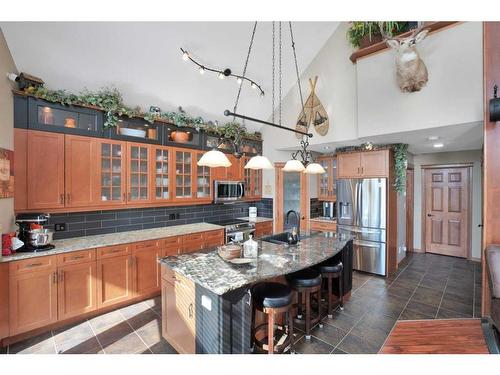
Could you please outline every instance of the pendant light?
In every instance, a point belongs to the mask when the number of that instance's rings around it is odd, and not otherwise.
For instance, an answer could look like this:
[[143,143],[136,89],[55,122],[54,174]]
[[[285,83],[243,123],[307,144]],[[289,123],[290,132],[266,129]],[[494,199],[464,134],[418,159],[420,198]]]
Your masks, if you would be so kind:
[[224,153],[215,148],[202,155],[201,159],[197,163],[198,166],[206,166],[211,168],[220,167],[230,167],[232,164]]
[[258,155],[251,158],[244,167],[246,169],[260,170],[263,169],[274,169],[274,167],[267,157],[266,157]]

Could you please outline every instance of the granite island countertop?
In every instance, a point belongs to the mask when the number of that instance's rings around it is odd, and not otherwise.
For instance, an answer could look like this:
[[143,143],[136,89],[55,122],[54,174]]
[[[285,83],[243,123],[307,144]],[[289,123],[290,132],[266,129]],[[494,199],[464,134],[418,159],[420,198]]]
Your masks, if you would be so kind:
[[231,291],[256,282],[291,273],[320,263],[334,256],[340,252],[351,238],[350,237],[340,240],[334,232],[314,232],[303,237],[299,244],[295,246],[282,245],[259,241],[259,254],[255,261],[247,265],[233,265],[225,261],[218,255],[217,250],[166,257],[159,260],[160,263],[194,282],[218,295],[222,295]]
[[37,252],[21,252],[8,256],[0,256],[0,263],[43,256],[47,256],[69,252],[123,244],[165,238],[182,235],[187,235],[195,233],[224,229],[223,226],[203,222],[201,223],[189,224],[149,229],[89,236],[57,240],[53,241],[54,249]]

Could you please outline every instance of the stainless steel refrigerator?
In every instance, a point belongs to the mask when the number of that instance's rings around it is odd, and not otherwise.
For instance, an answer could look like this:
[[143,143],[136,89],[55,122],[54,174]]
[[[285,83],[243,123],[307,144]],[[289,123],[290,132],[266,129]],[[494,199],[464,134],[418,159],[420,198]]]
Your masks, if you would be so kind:
[[338,232],[354,236],[353,247],[354,256],[353,263],[353,269],[386,276],[386,249],[387,235],[386,231],[387,213],[387,178],[370,178],[366,179],[337,179],[337,214]]

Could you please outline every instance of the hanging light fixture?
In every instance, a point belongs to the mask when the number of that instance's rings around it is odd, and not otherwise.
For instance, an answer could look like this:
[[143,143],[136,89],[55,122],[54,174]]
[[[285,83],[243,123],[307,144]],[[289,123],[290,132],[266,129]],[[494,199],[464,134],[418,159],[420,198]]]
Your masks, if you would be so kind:
[[274,169],[273,165],[272,164],[267,157],[261,156],[262,155],[258,155],[251,158],[244,167],[246,169],[260,170],[263,169]]
[[201,159],[197,163],[198,166],[205,166],[213,168],[216,167],[230,167],[232,164],[224,153],[215,148],[202,155]]

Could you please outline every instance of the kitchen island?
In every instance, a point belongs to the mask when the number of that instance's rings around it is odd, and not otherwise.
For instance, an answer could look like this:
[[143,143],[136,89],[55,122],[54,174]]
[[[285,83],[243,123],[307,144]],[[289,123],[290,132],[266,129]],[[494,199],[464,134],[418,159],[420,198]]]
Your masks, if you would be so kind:
[[251,290],[252,285],[262,281],[281,278],[285,275],[313,266],[331,258],[339,259],[343,262],[346,270],[344,277],[345,295],[350,292],[352,281],[352,242],[350,238],[339,239],[335,232],[313,232],[305,235],[296,246],[259,241],[259,255],[252,263],[245,265],[233,265],[220,258],[216,249],[211,251],[166,257],[159,260],[162,266],[162,301],[163,337],[180,353],[250,353],[251,311],[252,307]]

